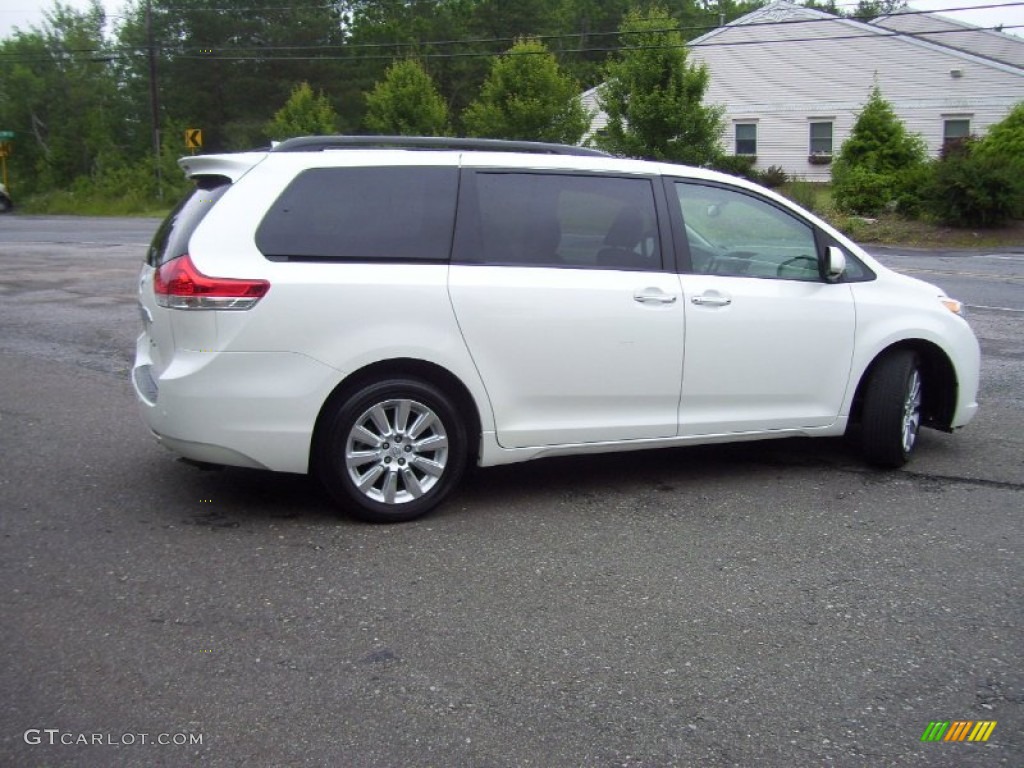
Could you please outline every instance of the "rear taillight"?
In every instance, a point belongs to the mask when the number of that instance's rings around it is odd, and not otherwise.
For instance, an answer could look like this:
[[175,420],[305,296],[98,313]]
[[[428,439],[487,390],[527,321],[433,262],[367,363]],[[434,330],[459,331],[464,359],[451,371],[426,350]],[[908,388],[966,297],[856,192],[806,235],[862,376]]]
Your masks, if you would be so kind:
[[186,254],[165,263],[156,271],[153,284],[157,302],[161,306],[174,309],[225,310],[244,310],[252,308],[270,289],[269,281],[212,277],[202,274]]

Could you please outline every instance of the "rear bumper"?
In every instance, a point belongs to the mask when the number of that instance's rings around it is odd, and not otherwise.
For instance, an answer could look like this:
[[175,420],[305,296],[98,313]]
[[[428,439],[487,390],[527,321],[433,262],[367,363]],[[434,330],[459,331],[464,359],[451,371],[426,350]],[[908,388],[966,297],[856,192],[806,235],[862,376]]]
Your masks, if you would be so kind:
[[338,371],[304,355],[282,352],[177,352],[173,364],[157,375],[148,354],[148,341],[143,336],[140,340],[131,378],[143,420],[161,443],[181,456],[198,461],[306,474],[313,431],[321,407],[339,379]]

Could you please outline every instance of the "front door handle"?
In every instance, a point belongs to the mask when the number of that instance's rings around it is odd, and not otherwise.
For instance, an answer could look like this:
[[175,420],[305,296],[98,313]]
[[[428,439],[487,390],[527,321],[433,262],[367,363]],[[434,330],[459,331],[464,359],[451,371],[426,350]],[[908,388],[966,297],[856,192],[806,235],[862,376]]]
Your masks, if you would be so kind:
[[637,291],[633,296],[634,300],[640,303],[671,304],[676,302],[678,296],[665,293],[659,289],[646,289],[641,291]]
[[691,302],[697,305],[706,306],[727,306],[731,304],[732,300],[729,296],[716,293],[707,293],[700,295],[696,295],[691,298]]

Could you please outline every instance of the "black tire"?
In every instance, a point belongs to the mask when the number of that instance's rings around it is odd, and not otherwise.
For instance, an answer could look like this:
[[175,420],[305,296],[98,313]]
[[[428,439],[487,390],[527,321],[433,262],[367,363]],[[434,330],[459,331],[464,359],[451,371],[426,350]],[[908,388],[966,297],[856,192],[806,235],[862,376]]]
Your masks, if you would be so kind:
[[920,427],[923,380],[918,355],[911,350],[896,350],[884,356],[875,365],[864,394],[862,433],[862,448],[868,462],[880,467],[895,468],[903,466],[909,459],[916,444]]
[[466,428],[452,401],[443,391],[428,383],[412,379],[394,379],[367,385],[334,406],[333,413],[325,414],[323,439],[319,440],[315,459],[319,478],[331,496],[353,516],[364,521],[378,523],[406,522],[424,515],[441,503],[458,484],[465,468],[467,452]]
[[0,213],[9,211],[13,208],[13,204],[10,199],[0,195]]

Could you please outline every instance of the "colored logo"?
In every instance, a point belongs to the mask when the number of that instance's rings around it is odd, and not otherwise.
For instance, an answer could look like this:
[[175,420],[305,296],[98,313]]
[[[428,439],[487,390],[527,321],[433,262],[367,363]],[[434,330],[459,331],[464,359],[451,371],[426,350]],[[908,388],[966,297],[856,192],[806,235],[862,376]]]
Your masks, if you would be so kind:
[[931,721],[921,737],[921,741],[931,742],[940,741],[961,741],[984,742],[988,740],[998,721]]

